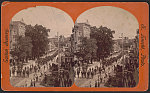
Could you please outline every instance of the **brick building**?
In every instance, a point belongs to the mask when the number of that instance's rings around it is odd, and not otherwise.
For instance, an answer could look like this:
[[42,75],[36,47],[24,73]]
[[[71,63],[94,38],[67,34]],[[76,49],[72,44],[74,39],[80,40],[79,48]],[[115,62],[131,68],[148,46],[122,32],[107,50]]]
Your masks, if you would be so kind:
[[11,21],[10,24],[10,49],[12,50],[15,46],[16,42],[17,44],[17,39],[19,36],[23,36],[24,38],[25,34],[25,28],[26,24],[22,21]]
[[75,52],[77,52],[79,49],[78,45],[81,44],[81,39],[84,37],[90,38],[90,34],[91,30],[90,29],[90,24],[89,26],[88,22],[84,23],[78,23],[76,22],[73,29],[72,28],[71,42],[72,51]]

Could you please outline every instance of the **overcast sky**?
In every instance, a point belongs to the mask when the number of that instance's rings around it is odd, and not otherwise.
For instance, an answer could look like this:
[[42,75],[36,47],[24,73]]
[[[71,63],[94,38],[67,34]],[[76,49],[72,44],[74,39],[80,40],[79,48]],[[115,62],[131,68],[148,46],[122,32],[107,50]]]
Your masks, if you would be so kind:
[[74,23],[70,16],[68,14],[61,10],[53,7],[45,6],[35,6],[37,7],[33,7],[25,9],[17,13],[12,19],[14,21],[21,21],[22,17],[24,21],[28,26],[30,24],[34,26],[36,24],[42,25],[48,29],[51,29],[51,32],[49,34],[50,37],[53,37],[58,34],[56,33],[59,32],[59,35],[70,36],[70,35],[72,32],[72,28],[74,25]]
[[[87,19],[90,25],[99,27],[100,25],[105,26],[113,30],[115,30],[114,39],[118,39],[121,35],[121,33],[130,38],[134,38],[135,34],[136,36],[136,31],[139,27],[139,25],[137,19],[130,13],[120,8],[109,6],[100,6],[102,7],[98,7],[90,9],[84,12],[77,18],[77,22],[79,23],[86,22]],[[70,35],[72,32],[72,28],[74,24],[73,21],[69,15],[63,11],[59,9],[53,7],[45,6],[35,6],[37,7],[33,7],[25,9],[17,13],[12,19],[14,21],[20,21],[23,17],[23,19],[26,24],[30,24],[34,26],[36,24],[42,25],[47,28],[52,30],[51,31],[49,34],[50,37],[53,37],[58,34],[56,33],[59,32],[59,35],[70,36]]]
[[115,30],[114,39],[119,39],[117,38],[121,37],[121,33],[123,33],[125,37],[126,36],[130,38],[134,38],[136,34],[136,31],[139,27],[138,21],[137,20],[132,14],[127,11],[120,8],[109,6],[100,6],[102,7],[98,7],[90,9],[84,12],[77,18],[77,22],[86,22],[87,18],[89,23],[89,24],[95,26],[99,27],[100,25],[105,26],[113,30]]

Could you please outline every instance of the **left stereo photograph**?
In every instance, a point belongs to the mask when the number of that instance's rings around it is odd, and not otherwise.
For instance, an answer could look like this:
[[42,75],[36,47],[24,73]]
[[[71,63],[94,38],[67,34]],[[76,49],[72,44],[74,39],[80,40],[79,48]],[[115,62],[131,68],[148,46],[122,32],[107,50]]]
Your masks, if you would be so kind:
[[68,14],[61,10],[53,7],[45,6],[37,6],[35,7],[31,7],[22,10],[12,17],[12,19],[9,25],[10,38],[10,82],[12,86],[17,87],[70,87],[72,86],[74,82],[74,78],[73,59],[73,54],[71,54],[71,44],[70,37],[74,23],[70,16]]

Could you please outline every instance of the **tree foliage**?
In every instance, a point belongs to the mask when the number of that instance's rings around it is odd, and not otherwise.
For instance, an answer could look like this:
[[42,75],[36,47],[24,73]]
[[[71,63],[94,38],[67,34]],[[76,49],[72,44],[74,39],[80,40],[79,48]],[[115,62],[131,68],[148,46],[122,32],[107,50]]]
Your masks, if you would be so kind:
[[87,39],[86,37],[82,37],[84,38],[81,38],[81,44],[78,45],[78,46],[80,50],[79,51],[76,55],[83,58],[85,60],[92,60],[95,56],[97,49],[96,40],[94,39]]
[[27,36],[31,38],[33,46],[32,49],[32,57],[34,58],[38,58],[44,54],[46,53],[46,52],[49,48],[48,44],[49,42],[48,36],[48,32],[50,32],[50,29],[47,29],[41,25],[37,25],[37,23],[35,26],[27,25],[26,28],[25,36]]
[[21,37],[20,36],[19,41],[18,43],[21,54],[20,55],[21,60],[22,59],[26,59],[26,62],[28,58],[31,57],[32,53],[32,47],[33,47],[31,38],[29,37]]
[[105,59],[103,58],[108,57],[113,50],[113,43],[114,45],[112,38],[113,40],[113,33],[114,33],[116,32],[106,27],[100,26],[98,29],[95,25],[94,27],[91,27],[91,38],[96,40],[98,42],[96,43],[98,48],[97,50],[97,54],[96,52],[98,58],[101,59]]
[[25,37],[19,36],[17,39],[17,41],[14,46],[15,46],[14,49],[9,53],[17,60],[22,60],[22,61],[26,60],[27,61],[29,57],[30,59],[32,52],[32,46],[33,48],[32,42],[30,37]]

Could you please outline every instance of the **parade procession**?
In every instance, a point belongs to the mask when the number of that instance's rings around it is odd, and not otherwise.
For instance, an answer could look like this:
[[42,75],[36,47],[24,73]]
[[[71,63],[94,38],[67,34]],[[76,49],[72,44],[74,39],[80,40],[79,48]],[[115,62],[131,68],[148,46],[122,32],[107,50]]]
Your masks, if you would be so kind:
[[[133,19],[134,20],[127,20],[123,19],[125,16],[133,18],[128,14],[121,16],[117,15],[120,19],[124,20],[123,22],[116,19],[110,17],[106,18],[107,13],[99,12],[95,12],[97,11],[102,11],[101,8],[95,8],[99,10],[93,10],[94,12],[89,11],[84,14],[81,14],[75,23],[68,20],[68,16],[64,12],[54,8],[50,7],[39,6],[34,8],[22,10],[22,12],[17,14],[12,19],[10,23],[10,75],[10,82],[12,86],[17,87],[70,87],[74,85],[78,87],[134,87],[138,84],[139,80],[139,30],[137,22]],[[128,27],[123,28],[120,24],[124,24],[129,21],[133,21],[134,26],[130,28],[130,25],[126,24]],[[116,13],[120,13],[124,10],[119,10],[111,7],[106,11],[111,11],[110,9],[117,11]],[[21,16],[25,12],[29,12],[27,16],[31,17]],[[117,22],[112,23],[107,20],[114,20]],[[41,15],[43,17],[35,16],[30,16],[32,15]],[[126,30],[129,30],[129,32],[135,32],[133,33],[127,33]],[[93,15],[100,15],[95,17],[92,17]],[[41,14],[38,12],[42,12]],[[110,23],[114,25],[110,25]],[[100,21],[107,21],[103,22]]]

